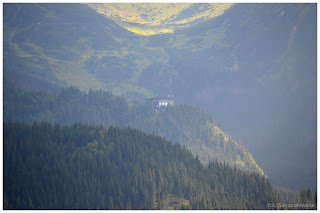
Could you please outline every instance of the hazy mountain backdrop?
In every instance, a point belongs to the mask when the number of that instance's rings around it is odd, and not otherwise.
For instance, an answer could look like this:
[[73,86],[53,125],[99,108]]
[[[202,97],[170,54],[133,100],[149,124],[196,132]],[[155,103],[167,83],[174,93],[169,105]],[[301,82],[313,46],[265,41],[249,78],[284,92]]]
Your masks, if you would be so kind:
[[[23,90],[47,90],[54,93],[62,86],[75,86],[84,91],[103,89],[118,95],[124,94],[131,104],[143,103],[145,98],[173,94],[176,103],[198,106],[213,115],[215,121],[219,121],[225,130],[225,134],[231,135],[236,144],[242,143],[252,154],[253,158],[273,183],[285,185],[293,189],[310,188],[316,191],[317,157],[316,106],[317,70],[317,4],[157,4],[153,5],[133,4],[4,4],[3,19],[3,67],[4,85],[12,85]],[[10,102],[9,96],[4,96],[4,103]],[[29,104],[39,103],[31,98]]]

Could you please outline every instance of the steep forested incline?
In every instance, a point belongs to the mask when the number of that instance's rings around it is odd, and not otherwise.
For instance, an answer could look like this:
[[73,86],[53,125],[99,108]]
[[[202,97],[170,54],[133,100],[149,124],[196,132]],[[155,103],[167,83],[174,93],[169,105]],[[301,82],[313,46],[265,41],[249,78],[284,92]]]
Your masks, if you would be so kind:
[[32,124],[4,122],[4,209],[174,209],[268,209],[268,203],[276,203],[277,199],[268,180],[257,174],[248,174],[224,164],[220,164],[216,162],[209,163],[208,167],[204,167],[197,158],[193,157],[191,153],[177,144],[173,144],[158,136],[146,134],[138,130],[128,128],[124,129],[112,127],[105,129],[101,126],[93,126],[78,124],[68,126],[52,125],[48,123],[36,123]]
[[74,88],[63,89],[60,93],[54,95],[44,92],[24,92],[18,89],[13,88],[7,85],[4,91],[4,121],[23,121],[31,123],[35,121],[49,121],[53,123],[68,124],[72,124],[78,122],[108,126],[113,125],[125,127],[129,126],[138,128],[149,133],[153,133],[165,137],[170,140],[184,145],[205,164],[212,160],[216,160],[220,162],[225,162],[247,171],[252,171],[264,174],[261,168],[257,165],[250,152],[241,144],[229,136],[219,125],[212,116],[200,109],[186,105],[178,105],[173,107],[169,107],[164,110],[156,111],[152,105],[129,105],[125,97],[115,96],[108,92],[96,91],[90,91],[86,93]]

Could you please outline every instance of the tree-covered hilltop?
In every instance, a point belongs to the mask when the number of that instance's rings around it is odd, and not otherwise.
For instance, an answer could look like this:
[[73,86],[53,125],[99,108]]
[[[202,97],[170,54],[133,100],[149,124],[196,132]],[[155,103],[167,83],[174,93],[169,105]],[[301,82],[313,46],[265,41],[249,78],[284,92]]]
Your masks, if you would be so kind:
[[216,162],[212,162],[206,167],[187,150],[178,144],[173,144],[161,137],[145,133],[137,129],[113,127],[106,129],[101,126],[84,125],[79,123],[70,126],[56,125],[44,122],[31,124],[4,122],[4,209],[173,209],[268,209],[268,203],[276,203],[277,199],[268,180],[264,176],[254,173],[249,174],[227,165]]
[[173,107],[168,107],[164,110],[156,111],[153,106],[148,104],[138,105],[130,105],[124,96],[117,96],[113,95],[109,92],[91,90],[87,93],[71,87],[63,89],[56,95],[50,94],[46,92],[27,92],[11,87],[10,84],[6,84],[4,90],[4,121],[23,121],[31,123],[35,121],[40,121],[44,120],[49,122],[69,125],[78,122],[101,125],[107,127],[111,125],[124,127],[129,126],[137,128],[147,132],[156,134],[165,137],[170,141],[177,142],[186,146],[194,155],[199,157],[200,161],[206,164],[210,161],[215,160],[228,163],[246,171],[253,171],[264,175],[263,171],[257,164],[248,150],[241,144],[227,134],[214,119],[211,115],[205,112],[199,108],[187,105],[177,105]]

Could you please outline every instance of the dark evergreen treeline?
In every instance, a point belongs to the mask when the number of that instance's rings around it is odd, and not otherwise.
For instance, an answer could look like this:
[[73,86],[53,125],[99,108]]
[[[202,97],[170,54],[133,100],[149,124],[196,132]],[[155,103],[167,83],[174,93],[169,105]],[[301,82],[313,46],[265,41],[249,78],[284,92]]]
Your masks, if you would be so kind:
[[106,91],[94,91],[90,90],[87,94],[73,87],[65,88],[55,95],[44,91],[38,91],[30,92],[21,90],[12,86],[11,84],[7,83],[4,87],[4,114],[4,120],[17,121],[23,121],[31,123],[44,120],[56,123],[66,124],[70,125],[76,122],[81,122],[91,124],[103,124],[104,126],[115,125],[120,125],[125,122],[124,120],[126,119],[129,112],[129,106],[124,96],[115,96]]
[[[164,136],[170,140],[181,144],[191,151],[195,156],[199,156],[199,160],[207,165],[209,161],[216,160],[220,162],[228,162],[232,167],[235,166],[240,169],[248,171],[260,172],[250,153],[239,143],[227,135],[219,132],[220,130],[225,133],[212,116],[198,108],[186,105],[178,105],[174,107],[169,107],[163,112],[159,111],[155,111],[153,107],[147,104],[141,105],[130,105],[124,96],[117,96],[105,91],[90,91],[86,93],[72,87],[62,89],[58,92],[54,94],[46,92],[27,92],[13,87],[7,82],[5,82],[4,91],[3,107],[4,111],[4,121],[23,121],[31,124],[35,121],[47,121],[54,123],[66,124],[70,125],[76,122],[99,125],[101,124],[106,127],[111,125],[124,127],[131,126],[158,135]],[[303,201],[299,193],[283,187],[274,186],[274,190],[279,194],[281,200],[286,203],[294,203]],[[184,133],[170,121],[168,115],[172,117],[177,123],[192,135],[192,138]]]
[[4,89],[4,121],[24,121],[30,123],[37,121],[48,121],[52,123],[57,123],[70,125],[76,122],[98,125],[102,124],[105,128],[111,125],[125,127],[129,126],[140,129],[148,133],[153,133],[165,137],[170,141],[177,142],[184,145],[205,164],[212,160],[216,160],[234,165],[243,170],[263,173],[248,150],[238,142],[230,137],[219,125],[211,115],[198,108],[187,105],[178,105],[166,108],[165,112],[155,111],[152,106],[147,104],[139,105],[130,105],[124,96],[117,96],[105,91],[92,91],[84,92],[72,87],[62,89],[58,94],[53,94],[46,92],[28,92],[17,89],[6,82]]
[[4,122],[4,178],[4,209],[174,209],[268,209],[268,203],[277,203],[277,199],[268,180],[264,177],[254,173],[249,174],[227,165],[216,162],[212,162],[206,167],[187,150],[178,144],[173,144],[158,136],[144,133],[137,129],[110,127],[106,129],[101,126],[95,126],[79,124],[68,126],[53,125],[45,122],[32,124]]

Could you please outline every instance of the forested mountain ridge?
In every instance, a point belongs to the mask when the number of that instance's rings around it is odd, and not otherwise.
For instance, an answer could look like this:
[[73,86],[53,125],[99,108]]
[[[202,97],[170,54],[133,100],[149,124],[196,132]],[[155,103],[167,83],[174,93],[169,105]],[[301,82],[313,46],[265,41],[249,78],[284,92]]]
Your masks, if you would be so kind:
[[[16,86],[25,89],[38,89],[47,88],[49,84],[54,83],[60,86],[76,86],[88,92],[89,88],[108,90],[115,94],[124,94],[131,102],[158,95],[163,96],[173,93],[177,102],[197,105],[214,115],[233,136],[241,139],[254,155],[258,163],[275,182],[295,188],[316,188],[317,165],[316,160],[316,118],[317,26],[317,4],[235,4],[219,16],[169,34],[155,35],[146,37],[126,30],[116,23],[83,4],[4,4],[3,16],[4,52],[4,79],[12,81]],[[290,152],[285,152],[288,146],[292,148]]]
[[269,181],[259,174],[249,174],[223,164],[212,162],[205,167],[184,148],[177,144],[173,144],[158,136],[146,134],[138,130],[129,128],[123,129],[112,127],[105,129],[101,126],[95,126],[76,124],[69,126],[54,125],[42,122],[33,124],[4,122],[4,209],[174,209],[269,209],[268,203],[276,203],[278,198],[273,191]]
[[146,132],[156,134],[165,137],[169,140],[185,146],[206,165],[213,160],[221,162],[226,162],[243,170],[252,172],[256,172],[264,175],[263,171],[254,160],[251,153],[241,144],[227,134],[213,117],[199,108],[186,105],[178,105],[161,110],[155,110],[154,106],[149,104],[135,105],[130,105],[124,96],[117,96],[113,95],[109,92],[91,90],[87,93],[71,87],[63,89],[56,95],[45,92],[25,92],[11,86],[6,83],[4,89],[4,121],[21,121],[32,123],[35,121],[48,121],[52,123],[67,124],[69,125],[78,122],[99,125],[101,124],[106,127],[111,125],[125,127],[129,126],[140,129]]

